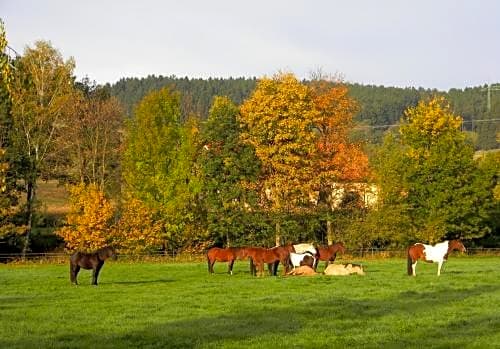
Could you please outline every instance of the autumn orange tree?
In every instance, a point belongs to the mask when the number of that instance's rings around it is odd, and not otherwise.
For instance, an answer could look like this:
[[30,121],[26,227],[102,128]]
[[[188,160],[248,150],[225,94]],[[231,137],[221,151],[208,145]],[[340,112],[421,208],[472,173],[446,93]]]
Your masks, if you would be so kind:
[[[262,166],[260,182],[261,202],[269,210],[276,213],[292,212],[308,205],[311,193],[326,189],[337,181],[358,180],[367,174],[367,159],[359,147],[348,141],[348,132],[352,126],[352,118],[356,110],[356,104],[347,94],[347,90],[344,86],[332,84],[325,81],[317,81],[308,85],[300,82],[292,73],[279,73],[272,77],[261,79],[251,97],[242,104],[240,114],[240,120],[244,130],[241,135],[243,141],[253,146]],[[276,223],[276,244],[280,239],[280,223]]]
[[80,183],[80,184],[69,187],[70,197],[70,209],[66,219],[66,225],[57,231],[56,234],[64,239],[67,250],[92,251],[112,243],[114,238],[113,229],[114,208],[111,202],[106,197],[96,184],[88,184]]
[[353,118],[359,109],[356,101],[349,96],[348,88],[340,82],[326,77],[319,77],[311,82],[310,87],[316,113],[314,128],[317,134],[311,179],[313,190],[318,193],[318,201],[324,200],[326,204],[327,238],[330,244],[333,240],[333,231],[331,213],[332,205],[328,200],[334,187],[341,187],[349,190],[351,184],[355,185],[359,182],[365,182],[369,177],[370,173],[368,163],[368,158],[362,149],[361,144],[352,141],[349,136],[354,126]]
[[366,178],[368,173],[368,160],[360,145],[350,140],[349,135],[354,125],[353,118],[358,109],[356,102],[348,95],[348,89],[344,84],[330,82],[326,80],[317,80],[311,84],[312,93],[316,115],[313,126],[318,133],[316,143],[314,167],[320,187],[335,181],[340,182],[358,181]]

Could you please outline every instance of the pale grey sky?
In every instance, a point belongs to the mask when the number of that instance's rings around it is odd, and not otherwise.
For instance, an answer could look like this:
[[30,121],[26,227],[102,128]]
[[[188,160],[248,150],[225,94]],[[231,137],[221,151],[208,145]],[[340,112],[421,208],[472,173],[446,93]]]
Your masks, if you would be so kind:
[[325,72],[342,74],[346,81],[391,86],[409,86],[444,89],[481,85],[500,81],[500,1],[494,0],[341,0],[287,0],[209,0],[205,1],[103,0],[70,1],[56,0],[0,0],[0,16],[5,22],[9,44],[19,52],[39,39],[49,40],[65,57],[74,56],[77,65],[76,73],[79,78],[86,75],[100,83],[117,81],[120,77],[142,77],[150,74],[198,77],[249,77],[275,74],[278,70],[292,71],[300,77],[307,77],[309,72],[320,68]]

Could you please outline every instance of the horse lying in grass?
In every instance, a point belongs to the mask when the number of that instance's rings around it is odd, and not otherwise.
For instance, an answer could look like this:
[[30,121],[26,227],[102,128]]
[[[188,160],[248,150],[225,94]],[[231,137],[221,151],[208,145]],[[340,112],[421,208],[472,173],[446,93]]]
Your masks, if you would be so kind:
[[351,263],[347,264],[331,264],[324,270],[324,274],[326,275],[335,276],[343,276],[352,274],[365,275],[365,273],[362,265],[354,264]]
[[445,241],[434,245],[428,245],[420,243],[416,243],[408,248],[407,267],[408,276],[416,276],[416,266],[419,259],[423,260],[429,263],[438,263],[437,275],[440,276],[441,269],[444,262],[447,261],[449,255],[452,251],[457,250],[463,252],[467,252],[462,242],[458,240],[453,240],[449,241]]
[[70,279],[73,284],[77,285],[77,276],[80,268],[93,270],[92,281],[92,285],[97,285],[98,276],[101,269],[104,264],[104,261],[109,258],[116,260],[117,256],[115,250],[111,247],[104,247],[93,253],[76,252],[70,256]]
[[292,276],[310,276],[317,275],[319,274],[315,272],[313,268],[307,265],[302,265],[292,270],[285,275]]

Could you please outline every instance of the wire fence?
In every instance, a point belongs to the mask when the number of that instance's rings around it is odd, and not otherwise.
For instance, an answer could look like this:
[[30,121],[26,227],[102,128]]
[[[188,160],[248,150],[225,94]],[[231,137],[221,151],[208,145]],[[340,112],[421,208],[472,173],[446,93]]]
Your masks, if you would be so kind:
[[[159,252],[158,253],[138,254],[118,254],[118,260],[120,261],[133,263],[138,262],[178,263],[201,262],[206,262],[206,255],[202,253],[193,254],[181,253],[180,254]],[[63,264],[68,262],[69,254],[62,252],[57,253],[28,253],[23,256],[21,253],[0,253],[0,263],[28,264],[31,263],[41,264],[45,263],[52,264]],[[406,249],[400,249],[364,248],[366,249],[351,249],[339,257],[342,259],[372,259],[395,258],[406,258]],[[476,256],[500,256],[500,248],[468,248],[465,255]],[[457,251],[453,253],[459,254]]]

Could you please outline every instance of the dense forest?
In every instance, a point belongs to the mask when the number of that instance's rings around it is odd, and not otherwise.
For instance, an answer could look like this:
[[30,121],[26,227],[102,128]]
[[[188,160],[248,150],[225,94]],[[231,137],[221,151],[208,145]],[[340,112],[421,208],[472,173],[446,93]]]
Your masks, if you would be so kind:
[[[488,112],[486,85],[461,89],[451,89],[447,92],[434,89],[414,88],[405,88],[365,85],[354,83],[347,83],[350,95],[357,101],[360,107],[355,119],[359,124],[357,136],[367,141],[379,143],[384,132],[393,125],[398,124],[405,110],[409,107],[414,107],[420,100],[430,98],[437,95],[445,97],[450,103],[454,113],[463,117],[463,131],[473,131],[477,137],[475,146],[477,150],[495,149],[500,146],[496,140],[495,135],[500,129],[500,91],[492,91],[490,108]],[[145,78],[124,78],[113,84],[108,86],[112,95],[117,97],[123,105],[128,115],[132,115],[134,106],[148,93],[163,87],[168,87],[180,92],[183,115],[195,114],[202,119],[206,119],[210,107],[215,96],[228,96],[235,104],[240,105],[251,93],[256,88],[257,78],[217,78],[201,79],[171,76],[152,75]]]

